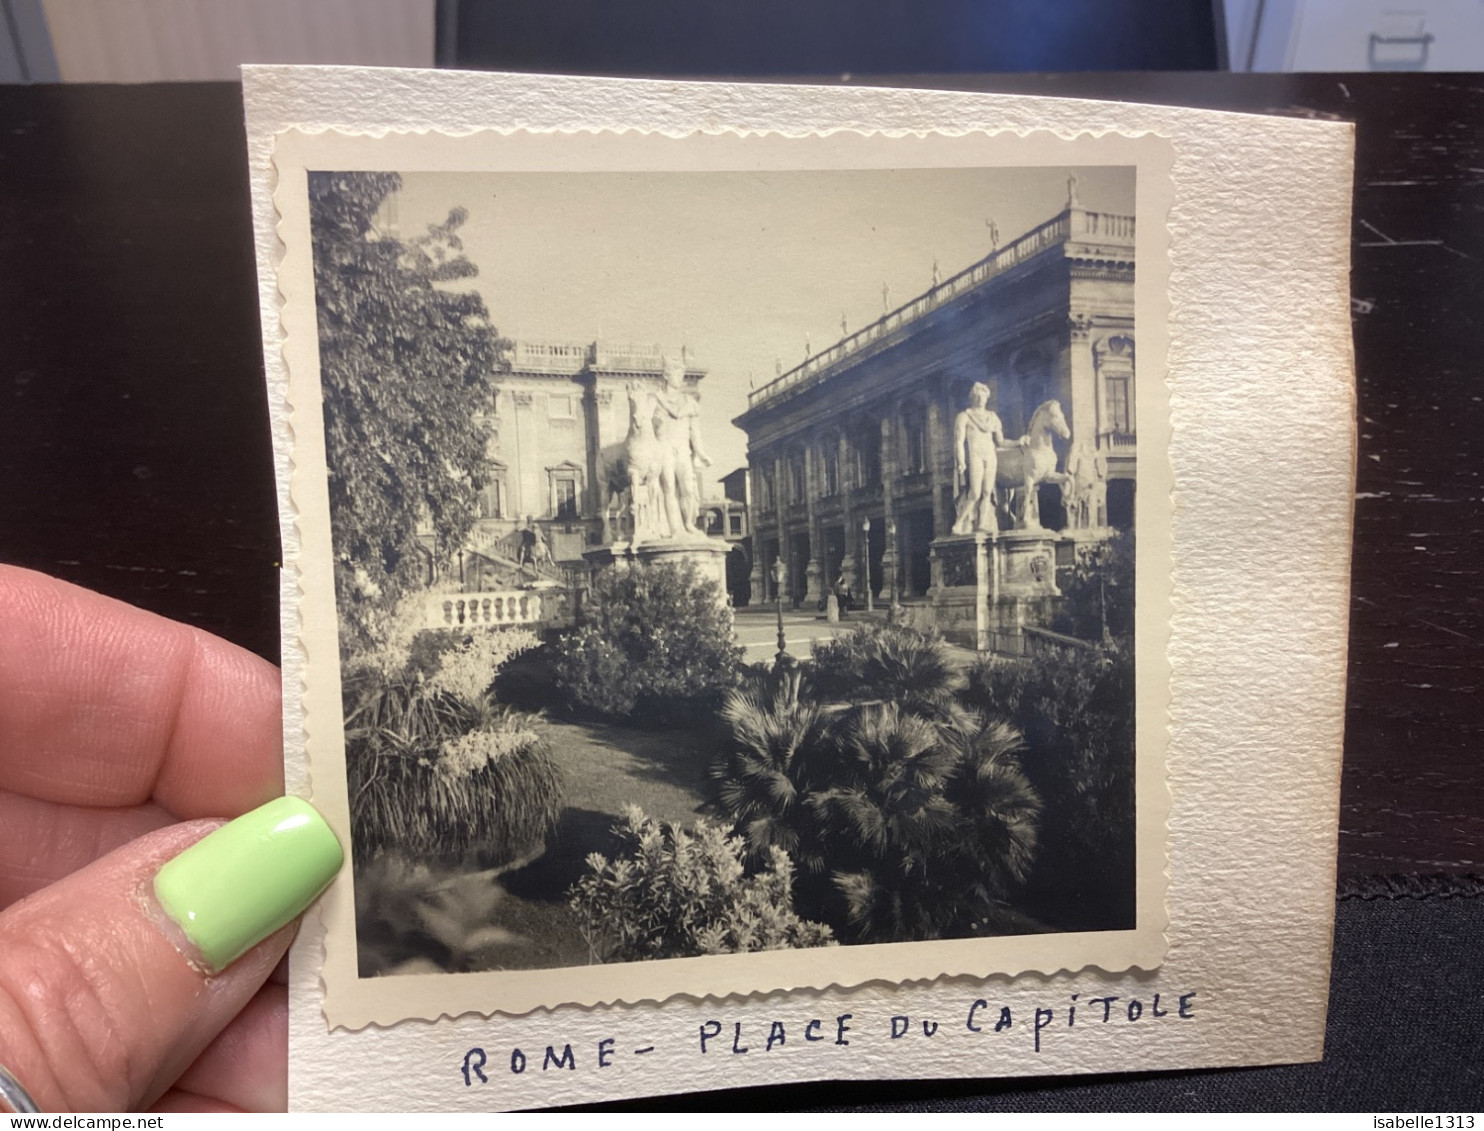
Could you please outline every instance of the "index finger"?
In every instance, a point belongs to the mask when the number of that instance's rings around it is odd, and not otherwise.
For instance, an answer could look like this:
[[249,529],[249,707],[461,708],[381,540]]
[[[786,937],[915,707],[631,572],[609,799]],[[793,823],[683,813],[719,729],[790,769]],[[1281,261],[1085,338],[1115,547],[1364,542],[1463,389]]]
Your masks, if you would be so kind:
[[0,565],[0,788],[58,804],[117,807],[154,801],[179,819],[237,815],[283,793],[279,674],[270,663],[214,636],[32,571]]

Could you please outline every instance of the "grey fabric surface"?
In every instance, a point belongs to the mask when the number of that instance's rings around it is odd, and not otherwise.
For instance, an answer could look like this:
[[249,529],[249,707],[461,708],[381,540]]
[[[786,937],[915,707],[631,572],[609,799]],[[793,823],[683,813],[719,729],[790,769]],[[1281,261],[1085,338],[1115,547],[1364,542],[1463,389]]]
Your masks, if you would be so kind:
[[908,1112],[1311,1111],[1484,1111],[1484,882],[1469,877],[1368,877],[1347,882],[1339,892],[1325,1058],[1319,1063],[1257,1068],[1073,1078],[817,1084],[702,1094],[611,1105],[611,1109],[725,1111],[808,1110]]

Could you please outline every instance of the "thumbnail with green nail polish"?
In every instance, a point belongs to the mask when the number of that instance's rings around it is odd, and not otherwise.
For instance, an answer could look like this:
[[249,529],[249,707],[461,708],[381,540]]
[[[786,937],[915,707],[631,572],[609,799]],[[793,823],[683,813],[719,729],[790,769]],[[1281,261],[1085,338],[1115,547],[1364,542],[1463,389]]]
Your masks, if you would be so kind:
[[311,805],[296,797],[281,797],[228,823],[165,864],[157,874],[153,888],[160,904],[215,971],[225,968],[258,942],[294,919],[318,896],[342,866],[343,851],[333,832]]

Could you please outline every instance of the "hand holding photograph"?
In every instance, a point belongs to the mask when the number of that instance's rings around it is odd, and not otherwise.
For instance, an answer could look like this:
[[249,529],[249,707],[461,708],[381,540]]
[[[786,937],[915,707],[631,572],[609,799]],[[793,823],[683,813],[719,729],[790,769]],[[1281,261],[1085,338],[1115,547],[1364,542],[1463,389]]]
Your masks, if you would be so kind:
[[[286,746],[290,789],[310,795],[353,852],[295,947],[291,1101],[301,1108],[356,1108],[395,1061],[408,1108],[518,1107],[808,1078],[1046,1073],[1265,1061],[1318,1055],[1323,1029],[1343,673],[1351,431],[1344,267],[1349,133],[1332,125],[1120,106],[964,95],[923,96],[908,107],[889,91],[753,88],[332,69],[246,70],[268,366],[284,505]],[[1226,216],[1202,211],[1221,189],[1195,166],[1198,128],[1214,123],[1260,150],[1263,130],[1304,145],[1322,176],[1312,202],[1281,199],[1284,165],[1266,157]],[[1286,294],[1255,344],[1211,312],[1267,281]],[[1267,242],[1308,227],[1307,260],[1274,264],[1228,242],[1232,222]],[[1260,432],[1302,508],[1276,520],[1255,493],[1277,471],[1249,462]],[[1239,1021],[1281,997],[1291,1016],[1268,1038]],[[726,121],[711,109],[721,90],[741,98]],[[1310,388],[1281,378],[1307,353]],[[1258,627],[1271,667],[1247,653]],[[1243,576],[1226,555],[1244,538]]]

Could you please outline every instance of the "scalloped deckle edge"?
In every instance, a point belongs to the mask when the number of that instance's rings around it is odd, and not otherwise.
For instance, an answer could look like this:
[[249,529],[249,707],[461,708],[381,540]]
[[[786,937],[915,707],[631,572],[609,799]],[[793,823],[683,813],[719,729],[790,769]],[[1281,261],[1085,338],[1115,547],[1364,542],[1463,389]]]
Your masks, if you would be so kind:
[[[301,640],[311,661],[305,668],[305,732],[315,799],[342,836],[349,837],[338,671],[334,647],[321,412],[309,272],[304,180],[307,168],[515,171],[555,162],[558,168],[693,171],[709,168],[811,169],[961,166],[1132,165],[1138,169],[1139,261],[1136,325],[1145,384],[1138,403],[1139,427],[1152,451],[1165,450],[1169,431],[1163,333],[1168,311],[1170,146],[1152,134],[957,131],[953,132],[836,130],[810,137],[719,131],[674,136],[664,131],[485,131],[455,135],[427,131],[326,130],[284,132],[276,149],[280,308],[294,448],[291,498],[303,556],[297,564],[302,588]],[[921,981],[944,977],[1069,973],[1090,968],[1113,973],[1157,968],[1165,952],[1168,788],[1163,759],[1168,736],[1168,669],[1163,650],[1170,620],[1169,518],[1174,488],[1167,458],[1144,460],[1145,500],[1140,515],[1139,669],[1141,676],[1138,790],[1139,926],[1134,930],[853,946],[590,967],[361,979],[356,972],[352,893],[344,879],[325,901],[324,1009],[330,1024],[349,1028],[468,1015],[519,1015],[560,1006],[619,1004]]]
[[[558,1008],[525,1016],[410,1022],[354,1033],[324,1028],[320,923],[306,922],[291,967],[291,1105],[332,1110],[386,1108],[385,1080],[400,1080],[394,1107],[482,1110],[805,1079],[1016,1075],[1291,1062],[1322,1054],[1343,707],[1348,535],[1353,473],[1353,387],[1347,289],[1351,126],[1161,106],[917,90],[711,84],[507,75],[269,67],[244,70],[265,345],[287,560],[293,557],[278,313],[268,301],[275,258],[271,179],[274,138],[287,128],[478,131],[509,122],[554,129],[658,129],[674,137],[721,125],[798,134],[860,127],[900,132],[938,129],[1148,133],[1172,139],[1174,200],[1169,223],[1176,281],[1170,293],[1171,458],[1181,485],[1173,537],[1179,602],[1171,623],[1172,742],[1169,767],[1168,952],[1159,970],[866,983],[848,991],[802,989],[716,1001]],[[1086,1009],[1069,1016],[1080,991],[1083,1007],[1098,996],[1194,993],[1196,1021],[1085,1028]],[[787,1018],[792,1049],[804,1018],[854,1014],[849,1050],[828,1042],[759,1056],[757,1025]],[[305,770],[294,670],[303,666],[288,607],[296,594],[285,571],[285,727],[290,789],[302,790]],[[496,1059],[555,1040],[578,1049],[580,1071],[510,1074]],[[697,1056],[696,1025],[744,1023],[755,1055]],[[1018,1039],[969,1032],[964,1012],[982,998],[1015,1005]],[[1064,1037],[1032,1050],[1021,1011],[1054,1006]],[[895,1040],[885,1021],[905,1013],[944,1020],[937,1039]],[[592,1048],[608,1036],[652,1055],[595,1073]],[[489,1085],[469,1088],[459,1076],[459,1060],[473,1044],[489,1046]],[[1286,507],[1275,509],[1246,457],[1261,452],[1263,482],[1283,482]]]

